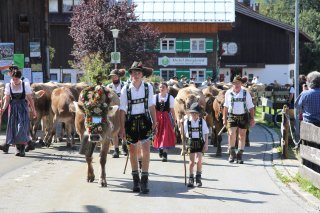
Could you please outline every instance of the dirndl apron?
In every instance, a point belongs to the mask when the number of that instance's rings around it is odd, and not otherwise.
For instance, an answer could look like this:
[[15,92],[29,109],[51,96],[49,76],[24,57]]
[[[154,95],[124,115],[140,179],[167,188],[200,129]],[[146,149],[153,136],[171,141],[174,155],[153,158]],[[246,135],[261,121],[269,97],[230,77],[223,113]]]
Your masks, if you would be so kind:
[[173,122],[172,115],[171,115],[169,106],[170,96],[168,97],[166,102],[159,102],[159,99],[157,94],[156,103],[156,119],[157,117],[158,126],[157,133],[154,139],[153,146],[154,148],[161,149],[175,148],[176,138],[175,133],[173,127],[174,127]]
[[29,140],[30,123],[29,116],[29,111],[26,99],[25,98],[25,91],[24,82],[22,82],[22,85],[23,89],[22,93],[13,93],[11,88],[11,84],[9,85],[10,89],[10,93],[11,99],[9,107],[8,116],[8,121],[6,135],[6,144],[26,144]]

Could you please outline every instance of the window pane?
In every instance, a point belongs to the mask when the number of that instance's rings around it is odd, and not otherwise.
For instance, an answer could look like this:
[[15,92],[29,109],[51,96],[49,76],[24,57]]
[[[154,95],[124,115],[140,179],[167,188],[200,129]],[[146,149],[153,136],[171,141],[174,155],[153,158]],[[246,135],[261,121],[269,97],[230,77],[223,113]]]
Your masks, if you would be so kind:
[[161,77],[165,80],[167,80],[167,71],[166,70],[162,70],[161,73]]
[[58,0],[49,0],[49,12],[58,12]]
[[197,45],[197,41],[196,40],[192,40],[192,50],[194,51],[198,50]]
[[199,43],[199,50],[203,50],[204,52],[205,48],[204,46],[205,46],[204,40],[200,40]]
[[163,51],[168,50],[167,45],[167,41],[166,40],[162,40],[162,50],[165,50]]
[[71,83],[71,74],[67,73],[69,74],[63,74],[63,82],[66,83]]
[[63,0],[63,12],[72,12],[73,4],[73,0]]
[[174,50],[175,49],[174,46],[174,42],[175,44],[174,40],[170,40],[169,43],[169,50]]
[[74,0],[74,5],[79,5],[80,4],[80,0]]
[[175,71],[174,70],[170,70],[169,73],[169,79],[168,80],[174,77],[172,76],[175,76]]
[[50,80],[55,81],[57,81],[58,80],[57,75],[58,74],[50,74]]

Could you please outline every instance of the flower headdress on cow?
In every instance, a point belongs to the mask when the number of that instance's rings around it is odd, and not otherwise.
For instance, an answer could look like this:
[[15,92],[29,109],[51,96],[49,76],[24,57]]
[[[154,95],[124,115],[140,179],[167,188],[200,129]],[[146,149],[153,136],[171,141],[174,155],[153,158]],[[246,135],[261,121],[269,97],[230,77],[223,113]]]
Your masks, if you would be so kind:
[[[112,95],[110,89],[107,87],[102,85],[102,82],[107,79],[107,75],[101,71],[96,74],[92,78],[95,82],[95,86],[89,86],[82,90],[79,101],[81,105],[86,116],[85,121],[85,126],[89,134],[94,134],[96,133],[101,134],[105,128],[108,124],[107,116],[109,107],[109,100]],[[101,123],[94,123],[93,120],[94,117],[101,117]]]

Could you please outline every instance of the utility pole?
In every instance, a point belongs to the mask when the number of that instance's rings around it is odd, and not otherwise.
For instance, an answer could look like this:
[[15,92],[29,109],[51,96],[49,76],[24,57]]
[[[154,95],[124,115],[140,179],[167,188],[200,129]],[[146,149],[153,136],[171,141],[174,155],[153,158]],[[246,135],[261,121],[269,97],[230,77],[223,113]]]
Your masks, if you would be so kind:
[[[299,63],[300,65],[299,56],[299,0],[296,0],[295,3],[295,64],[294,81],[295,95],[295,99],[296,99],[301,91],[299,91]],[[297,142],[300,136],[300,127],[299,122],[297,109],[295,107],[294,109],[295,127],[295,137]]]

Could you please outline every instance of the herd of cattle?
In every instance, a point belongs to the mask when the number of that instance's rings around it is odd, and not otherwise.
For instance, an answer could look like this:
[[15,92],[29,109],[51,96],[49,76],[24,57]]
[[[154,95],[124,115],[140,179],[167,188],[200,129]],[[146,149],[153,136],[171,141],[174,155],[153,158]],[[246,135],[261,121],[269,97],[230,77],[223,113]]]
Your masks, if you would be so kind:
[[[56,131],[56,124],[60,122],[64,123],[67,146],[74,147],[75,142],[73,133],[76,131],[81,140],[85,131],[84,120],[85,122],[85,115],[81,109],[84,105],[81,101],[81,91],[89,85],[82,83],[73,84],[63,83],[55,83],[49,82],[47,83],[34,83],[31,85],[33,92],[33,97],[36,111],[38,115],[36,119],[31,120],[30,130],[33,141],[38,141],[36,134],[40,127],[40,123],[44,133],[42,138],[38,139],[40,143],[44,143],[46,146],[50,146]],[[179,86],[179,82],[172,82],[169,86],[169,92],[175,99],[175,103],[174,107],[178,130],[182,128],[180,121],[184,118],[187,109],[195,102],[199,103],[203,110],[203,116],[212,132],[211,139],[212,143],[217,147],[216,155],[221,156],[221,144],[222,138],[217,134],[223,128],[222,119],[222,111],[224,100],[226,90],[230,88],[233,84],[217,84],[210,86],[205,86],[201,88],[197,88],[194,84]],[[102,186],[106,186],[105,171],[106,156],[108,151],[110,142],[120,131],[119,111],[116,107],[110,114],[109,121],[112,128],[106,129],[102,137],[100,157],[101,171],[100,182]],[[102,94],[108,96],[101,99],[111,106],[116,106],[120,104],[120,100],[116,93],[107,87],[105,87],[106,93]],[[92,162],[92,155],[86,155],[86,159],[88,164],[88,169],[87,180],[93,183],[94,177]],[[257,104],[257,98],[252,91],[260,91],[265,89],[265,85],[252,85],[248,90],[252,95],[254,104]],[[154,86],[156,92],[158,90],[156,83]],[[179,134],[177,138],[181,138],[179,131],[175,131]],[[3,90],[4,86],[0,84],[0,88]]]

